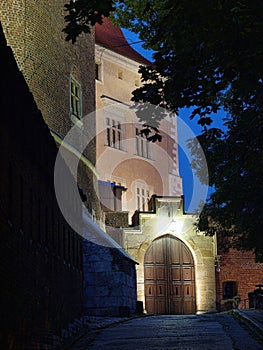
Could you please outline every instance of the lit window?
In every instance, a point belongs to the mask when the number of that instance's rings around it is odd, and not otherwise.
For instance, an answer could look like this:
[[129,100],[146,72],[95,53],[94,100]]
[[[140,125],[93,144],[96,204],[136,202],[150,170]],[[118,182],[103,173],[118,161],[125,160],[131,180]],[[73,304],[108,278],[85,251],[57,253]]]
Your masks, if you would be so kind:
[[81,111],[81,87],[79,83],[77,83],[77,81],[72,78],[71,79],[71,86],[70,84],[71,90],[70,92],[71,96],[71,117],[76,120],[80,120],[82,118]]
[[146,158],[150,158],[150,143],[140,132],[139,128],[136,128],[135,133],[136,131],[136,154],[139,156]]
[[122,127],[120,122],[113,119],[107,118],[106,119],[106,129],[107,127],[106,136],[106,142],[107,146],[111,147],[122,150],[123,132]]

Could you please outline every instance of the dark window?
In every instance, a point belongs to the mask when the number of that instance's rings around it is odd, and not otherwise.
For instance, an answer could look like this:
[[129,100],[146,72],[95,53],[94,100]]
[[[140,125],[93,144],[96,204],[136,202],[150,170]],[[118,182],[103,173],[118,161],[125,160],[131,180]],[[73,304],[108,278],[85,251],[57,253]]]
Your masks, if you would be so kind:
[[96,80],[102,81],[100,80],[102,80],[101,73],[101,64],[96,63],[95,66],[95,76]]
[[81,114],[81,88],[79,83],[77,83],[72,77],[71,82],[71,116],[74,118],[81,119],[82,115]]
[[237,283],[234,281],[226,281],[228,282],[223,282],[223,299],[230,299],[237,295]]
[[112,120],[108,118],[106,119],[107,133],[106,138],[107,138],[106,142],[107,146],[119,149],[121,150],[122,148],[123,133],[120,122],[116,122],[115,120]]
[[135,128],[136,142],[136,151],[137,155],[146,158],[150,158],[150,151],[149,149],[150,145],[148,140],[141,134],[139,129],[137,128]]
[[122,80],[123,78],[123,71],[119,70],[118,71],[118,79]]

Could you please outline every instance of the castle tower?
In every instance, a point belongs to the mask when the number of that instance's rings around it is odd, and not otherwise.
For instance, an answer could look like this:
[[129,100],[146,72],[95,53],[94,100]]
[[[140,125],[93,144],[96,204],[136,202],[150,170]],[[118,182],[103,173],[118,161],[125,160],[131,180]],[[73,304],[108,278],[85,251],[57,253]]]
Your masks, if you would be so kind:
[[[149,199],[153,194],[164,195],[182,195],[182,181],[179,175],[176,118],[165,117],[160,123],[159,128],[162,138],[162,142],[151,143],[140,132],[144,127],[137,117],[131,101],[132,93],[137,87],[141,86],[140,75],[138,71],[140,65],[148,65],[152,63],[142,56],[129,45],[120,28],[113,25],[109,20],[105,19],[103,25],[96,24],[95,31],[96,89],[97,129],[97,147],[96,166],[101,182],[112,183],[127,190],[123,193],[122,210],[129,212],[130,220],[135,210],[147,211]],[[105,204],[110,206],[108,197]],[[116,210],[112,204],[110,210]]]

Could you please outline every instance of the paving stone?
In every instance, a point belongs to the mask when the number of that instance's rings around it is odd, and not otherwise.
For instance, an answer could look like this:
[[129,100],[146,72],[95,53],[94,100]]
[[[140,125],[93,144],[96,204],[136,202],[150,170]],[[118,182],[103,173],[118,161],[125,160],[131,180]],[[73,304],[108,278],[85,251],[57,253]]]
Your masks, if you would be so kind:
[[[194,350],[262,350],[262,345],[257,341],[229,314],[223,314],[189,315],[162,316],[152,316],[130,319],[122,319],[108,328],[102,329],[93,329],[94,333],[89,335],[88,339],[83,337],[81,341],[70,349],[75,350],[142,350],[146,349],[157,350],[175,349]],[[101,322],[102,328],[108,325],[104,323]],[[108,319],[109,324],[115,320]]]

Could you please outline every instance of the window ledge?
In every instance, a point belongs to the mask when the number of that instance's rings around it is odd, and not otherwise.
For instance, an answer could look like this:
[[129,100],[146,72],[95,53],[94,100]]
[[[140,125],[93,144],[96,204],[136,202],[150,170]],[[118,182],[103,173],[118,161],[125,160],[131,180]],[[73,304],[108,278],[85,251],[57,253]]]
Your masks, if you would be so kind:
[[134,154],[134,156],[145,160],[151,161],[155,161],[155,159],[149,157],[141,156],[143,155]]
[[126,153],[128,152],[124,149],[115,148],[115,147],[107,145],[108,144],[104,144],[104,146],[112,150],[120,151],[121,152]]
[[83,121],[75,116],[73,115],[71,115],[71,121],[80,128],[84,127],[83,126]]

